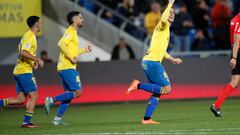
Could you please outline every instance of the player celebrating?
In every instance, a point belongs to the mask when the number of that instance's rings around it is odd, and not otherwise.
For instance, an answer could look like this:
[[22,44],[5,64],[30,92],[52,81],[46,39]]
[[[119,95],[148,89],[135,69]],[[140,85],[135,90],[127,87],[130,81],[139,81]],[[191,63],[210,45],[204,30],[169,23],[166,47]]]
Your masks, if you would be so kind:
[[34,75],[33,77],[32,68],[37,69],[38,67],[42,67],[44,66],[44,62],[40,59],[36,57],[37,45],[36,36],[39,31],[40,31],[41,25],[40,18],[37,16],[30,16],[27,20],[27,25],[29,26],[29,30],[24,34],[18,47],[18,51],[19,55],[16,66],[15,67],[13,72],[16,83],[17,98],[6,98],[2,100],[0,100],[0,107],[6,107],[9,105],[17,105],[24,104],[25,101],[28,95],[30,99],[26,105],[26,110],[23,122],[21,127],[30,128],[35,128],[36,126],[30,122],[33,115],[36,102],[37,102],[38,96],[36,82]]
[[61,78],[63,87],[64,87],[65,93],[62,94],[54,97],[47,97],[45,100],[45,111],[47,115],[50,113],[50,109],[51,105],[57,102],[61,103],[57,113],[53,121],[54,126],[55,125],[64,125],[64,120],[63,122],[62,117],[69,106],[70,103],[72,99],[80,97],[82,92],[82,87],[79,74],[77,70],[76,69],[77,57],[81,54],[91,52],[91,46],[89,45],[85,48],[79,49],[79,44],[77,32],[79,28],[83,26],[84,21],[81,15],[78,11],[71,11],[73,12],[69,12],[67,16],[67,20],[70,26],[68,28],[65,32],[63,36],[60,40],[58,44],[58,45],[60,49],[60,55],[58,64],[57,69],[59,74]]
[[231,22],[230,31],[230,35],[232,47],[232,53],[231,57],[230,64],[232,68],[232,78],[230,83],[225,86],[225,87],[218,97],[216,101],[210,108],[211,112],[217,117],[221,117],[221,111],[220,109],[223,103],[233,90],[239,85],[240,81],[240,49],[239,51],[240,43],[240,13],[234,17]]
[[168,46],[170,34],[170,26],[171,24],[174,20],[175,14],[174,16],[174,11],[172,7],[174,3],[175,0],[169,0],[168,6],[167,7],[163,13],[163,14],[155,29],[151,39],[151,43],[150,47],[147,52],[142,61],[142,67],[150,83],[141,83],[137,80],[134,80],[128,89],[127,94],[131,92],[139,89],[152,93],[152,95],[149,100],[147,108],[145,114],[144,118],[142,120],[142,124],[158,124],[161,122],[156,122],[151,119],[152,115],[156,108],[157,107],[160,96],[161,95],[169,94],[171,90],[169,79],[167,73],[166,73],[164,68],[161,64],[163,58],[165,58],[175,64],[181,64],[182,60],[178,58],[174,58],[167,53],[166,51]]

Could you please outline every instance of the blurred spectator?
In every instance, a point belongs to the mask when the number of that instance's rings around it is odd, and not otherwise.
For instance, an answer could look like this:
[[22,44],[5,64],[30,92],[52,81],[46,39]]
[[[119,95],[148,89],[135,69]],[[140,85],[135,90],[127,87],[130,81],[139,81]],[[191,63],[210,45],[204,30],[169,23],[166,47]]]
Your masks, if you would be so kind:
[[103,19],[112,24],[114,24],[114,20],[113,13],[110,11],[104,11],[103,16],[102,14]]
[[229,38],[230,40],[229,33],[230,19],[232,15],[231,16],[231,11],[227,5],[226,0],[217,0],[215,4],[212,9],[211,14],[213,23],[214,33],[214,40],[217,47],[217,49],[229,49],[230,47],[230,45]]
[[191,49],[191,39],[189,33],[193,25],[192,19],[191,15],[187,12],[187,8],[185,4],[181,3],[179,6],[179,12],[176,16],[174,21],[172,25],[173,30],[174,34],[174,42],[175,44],[173,48],[173,51],[179,52],[180,51],[183,49],[183,51],[190,51]]
[[124,1],[120,4],[119,5],[117,9],[117,12],[124,16],[125,17],[131,19],[131,20],[134,19],[134,12],[133,7],[130,2],[130,0],[122,0]]
[[232,0],[233,6],[233,12],[234,16],[238,14],[240,10],[240,0]]
[[112,55],[111,59],[114,60],[124,60],[135,59],[135,55],[132,49],[126,42],[124,38],[122,38],[124,37],[120,38],[119,43],[113,48]]
[[211,44],[210,43],[209,39],[204,36],[204,32],[202,30],[198,30],[195,35],[195,39],[193,45],[193,49],[194,51],[207,50],[211,50],[212,48]]
[[231,17],[231,11],[229,7],[228,8],[226,0],[216,0],[216,2],[213,7],[211,11],[211,18],[212,16],[213,25],[214,27],[218,27],[229,22]]
[[134,0],[134,7],[135,11],[136,11],[140,13],[144,13],[144,14],[148,12],[150,9],[149,2],[150,4],[152,0]]
[[48,54],[46,50],[42,50],[44,51],[41,51],[40,55],[41,59],[42,60],[46,63],[53,63],[53,60],[48,57]]
[[94,8],[96,8],[94,4],[95,3],[90,2],[92,1],[86,0],[80,0],[78,1],[79,5],[83,6],[84,8],[93,13],[96,13],[96,9]]
[[203,31],[204,36],[207,38],[209,38],[209,36],[208,29],[210,25],[210,18],[208,10],[208,6],[207,6],[205,1],[203,0],[198,0],[196,4],[196,7],[193,13],[193,19],[194,25],[197,30],[199,30]]
[[116,9],[118,5],[119,1],[120,0],[99,0],[99,1],[108,7],[112,9]]
[[151,11],[146,14],[145,19],[145,26],[149,34],[152,34],[157,24],[161,18],[160,6],[158,2],[155,2],[151,3]]

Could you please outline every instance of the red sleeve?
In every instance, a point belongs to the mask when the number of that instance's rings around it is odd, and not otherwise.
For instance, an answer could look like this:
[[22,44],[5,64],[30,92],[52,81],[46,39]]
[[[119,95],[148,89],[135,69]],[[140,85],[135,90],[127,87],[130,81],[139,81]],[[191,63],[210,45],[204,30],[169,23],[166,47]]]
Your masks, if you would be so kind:
[[240,34],[240,20],[235,24],[234,33],[235,34]]

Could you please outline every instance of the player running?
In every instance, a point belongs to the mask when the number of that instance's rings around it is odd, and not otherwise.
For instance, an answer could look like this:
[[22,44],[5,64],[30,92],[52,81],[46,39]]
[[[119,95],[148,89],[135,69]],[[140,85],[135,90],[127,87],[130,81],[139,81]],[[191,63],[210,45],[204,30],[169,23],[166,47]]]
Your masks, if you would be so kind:
[[38,97],[37,87],[35,78],[33,75],[32,70],[44,66],[44,62],[40,59],[36,57],[37,47],[37,43],[36,36],[39,31],[40,33],[41,25],[40,18],[37,16],[30,16],[27,20],[27,25],[29,26],[29,30],[24,34],[19,45],[18,46],[18,53],[19,53],[17,62],[13,72],[16,83],[17,98],[7,98],[0,100],[0,107],[6,107],[10,105],[20,105],[25,103],[27,97],[29,97],[29,99],[26,105],[26,110],[23,122],[21,127],[28,128],[33,128],[37,127],[35,125],[31,123],[32,115],[33,117],[34,110]]
[[178,58],[174,58],[167,53],[166,51],[168,46],[170,35],[170,28],[171,24],[174,20],[175,15],[174,14],[174,10],[172,7],[174,3],[175,0],[169,0],[169,2],[160,20],[155,28],[153,35],[152,35],[150,47],[147,52],[147,53],[143,58],[142,63],[142,67],[149,81],[149,83],[142,83],[137,80],[134,80],[128,89],[127,94],[131,92],[139,89],[142,90],[152,93],[152,95],[149,100],[144,117],[142,120],[142,124],[158,124],[161,122],[156,122],[151,119],[152,115],[156,108],[158,104],[160,96],[161,95],[169,94],[171,90],[171,88],[168,76],[164,68],[161,63],[163,59],[164,58],[170,61],[174,64],[181,64],[182,60]]
[[81,15],[80,12],[76,11],[71,11],[73,12],[69,12],[67,16],[67,20],[70,26],[68,27],[63,36],[60,40],[58,44],[60,51],[59,61],[57,66],[58,74],[60,75],[65,92],[63,94],[53,97],[46,97],[45,102],[45,111],[47,115],[50,113],[50,107],[55,103],[60,102],[60,105],[56,115],[53,121],[52,121],[54,125],[64,125],[64,120],[63,122],[62,117],[69,106],[72,100],[72,99],[80,97],[82,93],[82,87],[79,74],[77,70],[76,69],[77,64],[77,59],[80,54],[91,52],[91,46],[89,45],[85,48],[83,48],[79,49],[79,44],[77,32],[79,28],[83,27],[84,20]]
[[218,97],[216,101],[210,108],[211,112],[217,117],[221,117],[221,111],[220,109],[223,103],[233,90],[239,85],[240,81],[240,49],[239,51],[240,43],[240,13],[234,17],[231,22],[230,30],[230,34],[232,49],[232,53],[230,63],[232,70],[231,82],[225,86],[223,90]]

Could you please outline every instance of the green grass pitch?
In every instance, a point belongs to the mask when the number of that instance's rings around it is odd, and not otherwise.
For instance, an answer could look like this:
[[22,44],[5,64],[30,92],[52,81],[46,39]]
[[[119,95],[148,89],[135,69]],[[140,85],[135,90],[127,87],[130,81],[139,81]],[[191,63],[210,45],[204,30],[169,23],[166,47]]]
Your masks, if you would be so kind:
[[64,118],[65,122],[69,124],[65,126],[55,126],[51,125],[51,121],[57,109],[56,107],[53,107],[51,111],[51,115],[47,117],[44,113],[42,106],[37,108],[34,115],[33,122],[41,127],[34,129],[23,129],[19,127],[24,113],[24,108],[12,108],[3,110],[0,110],[0,134],[3,135],[51,135],[55,134],[62,135],[105,135],[119,135],[124,134],[128,135],[135,134],[152,134],[167,135],[178,134],[182,135],[203,134],[218,135],[229,134],[240,134],[240,101],[236,99],[230,99],[223,105],[223,113],[224,117],[218,118],[213,117],[209,110],[209,106],[212,104],[213,100],[197,100],[175,101],[160,101],[159,107],[154,114],[153,119],[161,122],[161,125],[141,125],[140,122],[145,110],[146,102],[133,103],[107,104],[85,105],[71,105]]

